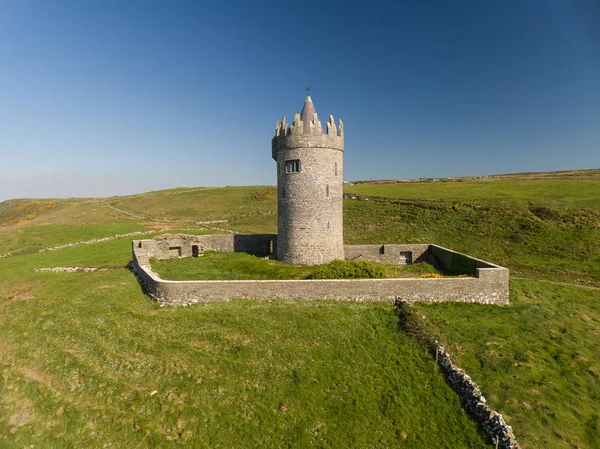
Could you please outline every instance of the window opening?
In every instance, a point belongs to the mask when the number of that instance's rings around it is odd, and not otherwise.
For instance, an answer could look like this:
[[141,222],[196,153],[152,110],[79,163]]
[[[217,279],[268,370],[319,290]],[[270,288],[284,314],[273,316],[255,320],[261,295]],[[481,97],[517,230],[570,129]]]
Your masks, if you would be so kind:
[[286,191],[285,187],[282,187],[282,198],[285,199],[286,197]]
[[405,252],[400,252],[399,257],[399,264],[403,265],[407,265],[412,264],[412,252],[410,251],[403,251]]
[[338,165],[336,161],[334,164],[334,175],[337,176],[338,174]]
[[286,173],[298,173],[300,170],[300,161],[298,160],[287,160],[289,161],[285,161],[285,169]]
[[326,196],[328,197],[330,196],[329,185],[327,185],[326,188]]

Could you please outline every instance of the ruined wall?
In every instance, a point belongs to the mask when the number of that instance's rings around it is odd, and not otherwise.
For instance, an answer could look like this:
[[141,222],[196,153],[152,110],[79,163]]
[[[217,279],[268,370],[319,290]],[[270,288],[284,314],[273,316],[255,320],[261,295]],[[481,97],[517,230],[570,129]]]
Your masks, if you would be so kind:
[[[508,304],[508,270],[483,261],[478,261],[487,267],[477,268],[473,277],[461,278],[422,279],[416,278],[388,279],[328,280],[237,280],[215,281],[174,281],[162,280],[152,271],[148,258],[156,257],[156,253],[165,254],[165,250],[181,240],[176,236],[174,241],[166,237],[159,245],[154,240],[134,241],[132,267],[148,293],[161,304],[170,305],[179,305],[203,302],[226,301],[245,298],[310,300],[321,299],[328,300],[394,302],[398,298],[408,301],[437,302],[468,302],[488,304]],[[222,248],[231,243],[230,248],[235,248],[234,242],[228,239],[235,237],[249,245],[259,247],[273,235],[260,235],[236,236],[224,235],[222,236],[191,236],[199,238],[203,237],[202,241]],[[393,250],[392,254],[401,249],[412,248],[414,254],[421,254],[420,258],[433,251],[451,258],[453,254],[459,254],[445,248],[429,245],[389,245]],[[382,245],[359,245],[358,252],[368,248],[373,252]],[[357,249],[349,247],[348,251],[352,254]]]
[[194,246],[198,248],[199,255],[206,251],[233,252],[245,252],[259,257],[274,256],[277,238],[277,234],[226,234],[204,235],[172,234],[165,234],[150,240],[138,240],[133,243],[151,258],[164,259],[178,257],[194,257]]

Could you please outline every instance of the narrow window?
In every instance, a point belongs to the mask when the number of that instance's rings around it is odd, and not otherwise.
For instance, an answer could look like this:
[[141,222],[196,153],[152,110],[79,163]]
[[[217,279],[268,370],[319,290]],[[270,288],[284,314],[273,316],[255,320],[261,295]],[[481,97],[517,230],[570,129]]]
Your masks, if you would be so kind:
[[331,228],[329,220],[327,223],[327,230],[330,230]]
[[282,187],[282,198],[285,199],[286,197],[286,192],[285,187]]
[[338,165],[336,161],[334,164],[334,175],[337,176],[338,174]]
[[326,196],[328,197],[330,196],[329,185],[327,185],[326,188]]
[[300,170],[300,161],[298,160],[287,160],[289,161],[285,161],[285,169],[286,173],[298,173]]

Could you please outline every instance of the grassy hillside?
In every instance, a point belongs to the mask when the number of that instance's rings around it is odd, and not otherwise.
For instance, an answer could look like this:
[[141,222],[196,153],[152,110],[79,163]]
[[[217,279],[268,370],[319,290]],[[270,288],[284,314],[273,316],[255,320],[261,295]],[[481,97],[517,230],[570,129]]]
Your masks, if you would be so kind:
[[[43,440],[54,446],[152,445],[245,446],[265,444],[278,447],[287,444],[333,446],[482,447],[483,439],[465,417],[424,354],[397,332],[391,307],[382,305],[274,302],[240,302],[183,308],[159,308],[144,295],[132,274],[122,266],[128,262],[131,237],[43,252],[43,248],[133,232],[148,232],[148,237],[165,228],[186,232],[276,232],[276,201],[273,187],[179,189],[108,199],[16,200],[0,203],[0,256],[10,251],[20,255],[0,258],[0,408],[0,446],[17,447]],[[510,267],[511,271],[511,304],[508,308],[465,304],[418,306],[458,362],[481,384],[491,406],[505,415],[524,448],[599,448],[600,363],[597,356],[600,343],[600,175],[594,172],[555,176],[508,177],[452,182],[347,185],[346,191],[369,196],[370,201],[344,200],[345,238],[348,243],[433,242]],[[92,273],[38,273],[33,268],[79,266],[110,268]],[[220,223],[199,224],[211,220],[226,220]]]
[[360,183],[350,186],[346,186],[346,191],[358,194],[409,199],[433,199],[485,204],[508,202],[513,204],[517,203],[557,206],[574,206],[580,208],[600,208],[600,170],[580,171],[582,172],[538,174],[519,176],[481,178],[460,178],[448,180],[401,183]]
[[434,306],[418,305],[418,309],[428,316],[443,345],[447,347],[462,368],[483,385],[483,393],[491,404],[498,407],[505,418],[515,428],[522,446],[531,448],[574,447],[600,448],[600,365],[598,358],[600,343],[600,291],[533,281],[511,280],[510,307],[462,306],[454,304],[442,304]]
[[[244,301],[184,308],[160,308],[144,295],[130,270],[116,267],[129,259],[130,239],[122,238],[110,242],[0,259],[0,347],[2,351],[0,387],[0,447],[21,447],[42,441],[50,447],[239,447],[324,446],[339,447],[400,446],[416,448],[486,448],[485,439],[461,409],[457,396],[448,388],[426,354],[398,332],[392,305],[316,302],[276,302]],[[38,273],[33,268],[59,266],[103,267],[111,264],[112,268],[91,273]]]
[[600,286],[600,209],[579,209],[574,214],[564,214],[561,208],[545,208],[542,213],[539,209],[524,208],[518,205],[496,204],[478,206],[470,203],[426,200],[403,200],[371,196],[370,201],[346,200],[344,205],[345,239],[348,243],[372,243],[376,242],[397,243],[407,242],[440,244],[506,266],[511,269],[513,275],[581,283],[587,285]]

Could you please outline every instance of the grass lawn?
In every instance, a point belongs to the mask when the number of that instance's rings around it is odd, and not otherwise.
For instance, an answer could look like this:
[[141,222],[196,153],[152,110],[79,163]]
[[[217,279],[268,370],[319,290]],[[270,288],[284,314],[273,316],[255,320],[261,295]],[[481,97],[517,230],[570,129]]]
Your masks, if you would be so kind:
[[553,285],[545,282],[513,280],[511,284],[510,307],[452,304],[416,305],[428,318],[443,345],[448,348],[456,363],[483,386],[483,393],[491,407],[500,411],[514,429],[523,448],[600,447],[600,359],[600,290]]
[[458,398],[447,386],[428,355],[400,333],[391,304],[241,301],[184,308],[161,308],[144,296],[134,275],[125,268],[87,273],[35,273],[33,267],[118,264],[129,260],[129,238],[93,245],[0,259],[0,409],[0,447],[23,447],[42,442],[49,447],[142,447],[155,446],[222,447],[250,447],[313,446],[328,447],[489,448],[473,422],[461,410]]
[[[309,279],[318,269],[313,266],[293,265],[275,260],[270,260],[240,252],[234,253],[205,252],[202,257],[177,259],[151,259],[152,270],[162,278],[169,280],[239,280],[294,279]],[[382,273],[384,277],[413,277],[430,273],[438,273],[430,264],[422,263],[400,267],[381,263],[369,262],[368,266],[374,268]],[[325,275],[329,272],[333,274],[332,270],[326,270]],[[327,264],[322,266],[324,269],[328,268]],[[334,276],[328,276],[325,278],[337,278]]]

